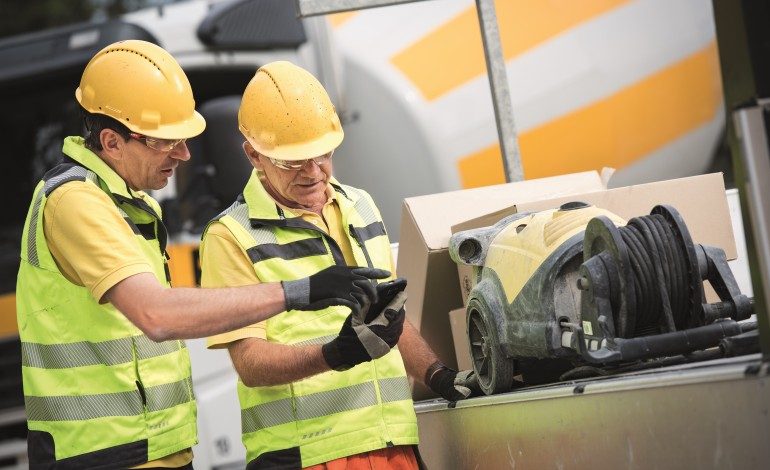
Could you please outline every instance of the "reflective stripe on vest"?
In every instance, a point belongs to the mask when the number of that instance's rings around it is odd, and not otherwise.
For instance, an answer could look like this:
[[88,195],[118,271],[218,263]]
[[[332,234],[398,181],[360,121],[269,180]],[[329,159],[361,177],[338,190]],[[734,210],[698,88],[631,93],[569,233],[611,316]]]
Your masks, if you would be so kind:
[[[45,181],[42,189],[36,193],[33,201],[30,219],[30,227],[36,227],[40,216],[40,207],[43,197],[50,195],[51,191],[60,185],[70,181],[90,181],[96,184],[98,178],[95,173],[83,167],[77,166],[71,166],[65,171]],[[27,234],[28,260],[33,266],[40,267],[40,263],[37,252],[36,231],[30,228]]]
[[250,259],[253,264],[272,258],[279,258],[289,260],[318,255],[326,254],[327,251],[322,239],[318,238],[312,238],[301,240],[281,245],[277,244],[271,244],[257,245],[248,249],[247,253]]
[[28,262],[33,266],[40,267],[40,261],[38,257],[36,238],[36,232],[33,228],[37,226],[39,217],[40,207],[43,197],[43,191],[38,191],[34,198],[31,211],[29,228],[27,236],[27,245],[28,249],[27,258]]
[[[21,342],[23,366],[51,369],[58,369],[78,367],[101,364],[106,365],[114,365],[132,362],[134,358],[132,351],[132,342],[136,347],[136,360],[143,360],[176,352],[180,349],[175,341],[157,343],[142,335],[132,337],[98,342],[90,342],[86,341],[74,343],[54,344],[42,344],[26,342]],[[183,344],[182,349],[187,348]]]
[[[142,415],[145,411],[152,412],[159,411],[189,402],[189,389],[191,382],[189,378],[175,382],[143,388],[144,396],[137,390],[115,393],[92,395],[64,396],[34,396],[26,398],[26,410],[28,419],[34,421],[66,421],[85,420],[115,416],[127,416]],[[144,402],[146,399],[146,411]]]
[[[248,433],[298,420],[305,420],[356,409],[377,405],[376,389],[373,382],[366,382],[360,384],[298,397],[293,400],[289,398],[258,405],[245,409],[241,411],[243,433]],[[412,399],[408,380],[404,377],[395,377],[378,380],[382,402],[386,403]]]
[[362,251],[369,267],[374,267],[374,263],[369,252],[366,248],[366,242],[377,237],[387,235],[383,223],[377,215],[374,208],[361,191],[351,187],[344,187],[340,185],[333,185],[336,191],[348,198],[347,192],[357,196],[354,206],[354,211],[358,214],[362,221],[361,226],[355,226],[351,224],[348,226],[350,233]]

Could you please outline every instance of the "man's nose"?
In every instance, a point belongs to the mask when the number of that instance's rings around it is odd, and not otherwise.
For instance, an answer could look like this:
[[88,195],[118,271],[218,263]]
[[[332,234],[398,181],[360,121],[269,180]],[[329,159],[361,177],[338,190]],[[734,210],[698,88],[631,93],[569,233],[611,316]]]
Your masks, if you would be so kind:
[[169,155],[173,158],[178,160],[185,161],[189,160],[191,157],[189,150],[185,142],[181,142],[175,146],[172,150]]

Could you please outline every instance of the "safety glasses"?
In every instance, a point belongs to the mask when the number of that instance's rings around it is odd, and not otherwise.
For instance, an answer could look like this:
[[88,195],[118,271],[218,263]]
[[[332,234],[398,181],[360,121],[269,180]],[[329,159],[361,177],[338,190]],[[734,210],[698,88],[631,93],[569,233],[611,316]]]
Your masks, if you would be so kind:
[[308,162],[312,161],[320,166],[330,161],[333,154],[333,151],[321,156],[303,160],[295,160],[293,161],[276,159],[274,158],[268,157],[272,164],[278,168],[286,170],[298,170],[304,167]]
[[136,133],[129,133],[129,136],[134,139],[143,142],[148,147],[163,152],[169,152],[187,140],[185,139],[165,139],[146,136]]

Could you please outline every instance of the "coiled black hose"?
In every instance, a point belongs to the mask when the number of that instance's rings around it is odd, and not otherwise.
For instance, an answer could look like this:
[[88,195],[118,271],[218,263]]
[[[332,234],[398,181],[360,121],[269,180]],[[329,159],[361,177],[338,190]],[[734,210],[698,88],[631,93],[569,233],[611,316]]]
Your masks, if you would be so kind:
[[632,270],[633,286],[636,302],[635,323],[631,329],[633,337],[680,330],[687,327],[689,319],[688,314],[689,292],[687,282],[687,255],[677,238],[672,228],[662,215],[654,214],[631,219],[627,225],[618,229],[627,247]]

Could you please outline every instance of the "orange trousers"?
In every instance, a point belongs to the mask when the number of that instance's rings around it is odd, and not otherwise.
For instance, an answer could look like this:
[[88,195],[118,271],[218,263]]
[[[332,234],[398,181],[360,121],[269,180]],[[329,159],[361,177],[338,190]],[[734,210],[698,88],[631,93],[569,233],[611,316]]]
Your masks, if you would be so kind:
[[337,459],[321,464],[305,467],[305,470],[418,470],[418,464],[412,446],[395,446],[349,456]]

